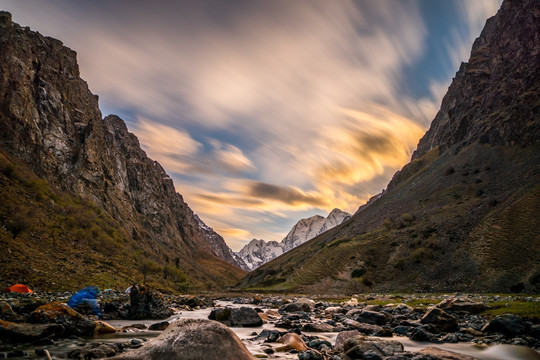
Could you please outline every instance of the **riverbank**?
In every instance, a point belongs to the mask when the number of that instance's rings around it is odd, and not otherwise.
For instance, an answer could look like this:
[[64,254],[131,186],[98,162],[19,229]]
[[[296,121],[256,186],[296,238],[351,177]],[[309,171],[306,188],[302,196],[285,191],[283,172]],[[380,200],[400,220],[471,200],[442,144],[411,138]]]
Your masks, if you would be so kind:
[[[203,296],[186,295],[182,296],[158,295],[158,302],[152,297],[146,298],[155,305],[148,308],[147,319],[129,319],[131,304],[130,294],[118,291],[104,291],[98,300],[103,314],[102,319],[115,328],[115,333],[80,336],[71,334],[66,337],[46,336],[36,342],[7,341],[2,337],[1,355],[19,358],[45,358],[45,349],[56,359],[75,358],[98,358],[126,352],[149,344],[170,323],[180,319],[207,319],[213,309],[228,309],[224,313],[236,314],[236,321],[245,321],[242,328],[225,316],[218,319],[238,335],[251,354],[260,358],[279,359],[349,359],[362,358],[399,359],[422,358],[431,359],[444,358],[430,350],[429,346],[480,359],[531,359],[540,358],[537,351],[540,347],[540,298],[533,296],[499,295],[379,294],[361,295],[345,298],[290,296],[279,295]],[[39,307],[55,302],[66,302],[73,293],[4,294],[0,296],[2,320],[25,323]],[[252,322],[237,311],[243,307],[253,309],[262,323]],[[278,341],[288,334],[295,334],[297,341],[293,347]],[[99,320],[93,315],[88,313],[83,316],[92,321]],[[164,317],[163,309],[171,309],[170,314]],[[157,331],[155,324],[161,324]],[[8,305],[12,312],[6,311]]]

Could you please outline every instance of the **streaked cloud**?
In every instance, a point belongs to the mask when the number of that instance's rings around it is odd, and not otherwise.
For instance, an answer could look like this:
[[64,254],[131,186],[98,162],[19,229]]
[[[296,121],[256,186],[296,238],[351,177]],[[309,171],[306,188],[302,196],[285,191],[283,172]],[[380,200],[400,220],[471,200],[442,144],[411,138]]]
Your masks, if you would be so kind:
[[92,90],[99,95],[101,108],[119,113],[138,137],[148,155],[161,163],[174,179],[178,190],[204,221],[224,235],[229,244],[237,249],[251,237],[280,240],[297,219],[339,207],[352,213],[367,199],[384,188],[395,171],[408,161],[419,139],[435,115],[450,79],[460,62],[467,59],[473,39],[477,36],[487,17],[493,15],[500,4],[499,0],[456,0],[452,3],[458,15],[448,26],[445,39],[435,39],[445,45],[443,57],[450,65],[443,64],[424,86],[423,96],[416,96],[409,92],[404,75],[427,57],[439,61],[430,51],[427,27],[420,0],[338,1],[240,0],[233,2],[213,0],[189,1],[133,1],[127,6],[103,0],[82,3],[65,0],[36,0],[20,1],[0,0],[2,7],[13,11],[15,20],[58,38],[77,51],[82,74]]

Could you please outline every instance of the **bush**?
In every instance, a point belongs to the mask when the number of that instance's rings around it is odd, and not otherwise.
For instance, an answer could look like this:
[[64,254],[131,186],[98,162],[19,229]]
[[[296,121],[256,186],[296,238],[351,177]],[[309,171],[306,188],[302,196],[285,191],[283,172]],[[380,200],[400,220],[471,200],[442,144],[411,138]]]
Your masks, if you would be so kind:
[[4,175],[9,178],[13,178],[12,177],[16,168],[16,164],[12,163],[11,163],[7,165],[2,169],[3,176]]
[[394,268],[398,269],[403,270],[405,266],[405,261],[407,260],[403,257],[397,258],[393,265]]
[[354,278],[359,278],[363,276],[366,272],[367,271],[363,268],[358,268],[360,269],[354,269],[351,273],[351,277]]

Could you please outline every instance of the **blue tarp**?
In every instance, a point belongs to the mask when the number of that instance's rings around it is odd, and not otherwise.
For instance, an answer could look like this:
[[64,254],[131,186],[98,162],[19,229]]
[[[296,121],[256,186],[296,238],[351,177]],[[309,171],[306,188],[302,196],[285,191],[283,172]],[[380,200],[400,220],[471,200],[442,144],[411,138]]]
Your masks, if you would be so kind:
[[87,305],[92,309],[93,313],[99,317],[102,315],[101,310],[98,303],[97,298],[100,293],[98,286],[89,286],[81,290],[76,293],[68,300],[67,305],[74,309],[83,304]]

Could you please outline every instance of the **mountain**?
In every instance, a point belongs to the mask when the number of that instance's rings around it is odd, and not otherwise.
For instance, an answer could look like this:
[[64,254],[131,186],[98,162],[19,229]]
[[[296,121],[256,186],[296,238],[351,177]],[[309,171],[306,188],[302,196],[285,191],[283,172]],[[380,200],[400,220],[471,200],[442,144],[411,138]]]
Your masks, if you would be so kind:
[[296,224],[293,227],[284,239],[280,242],[272,241],[266,242],[263,240],[254,239],[240,250],[237,254],[243,261],[245,265],[243,269],[251,271],[290,250],[300,245],[322,233],[350,219],[351,215],[339,209],[335,209],[325,218],[319,215],[316,215],[309,218],[302,219]]
[[323,293],[352,293],[366,291],[421,291],[540,292],[540,218],[537,213],[540,205],[540,45],[540,0],[513,1],[505,0],[497,14],[488,20],[479,38],[474,42],[469,61],[461,65],[443,100],[439,111],[426,134],[420,141],[410,163],[396,173],[386,189],[358,210],[351,220],[311,240],[252,272],[240,283],[244,288]]
[[[129,133],[123,120],[113,114],[102,119],[97,97],[90,92],[86,83],[80,77],[75,52],[56,40],[12,23],[11,14],[0,11],[0,73],[0,153],[3,167],[2,176],[3,189],[0,213],[0,233],[2,286],[17,281],[29,283],[43,282],[34,286],[50,289],[64,287],[74,278],[106,286],[122,286],[136,281],[151,280],[163,287],[173,288],[187,276],[192,287],[233,284],[245,274],[227,252],[224,240],[201,222],[176,191],[172,181],[159,163],[148,158],[134,135]],[[93,260],[84,261],[75,257],[86,255]],[[53,250],[61,242],[64,253]],[[42,260],[43,255],[48,256],[48,264]],[[62,263],[69,265],[71,274]]]

